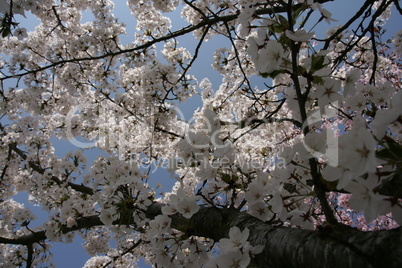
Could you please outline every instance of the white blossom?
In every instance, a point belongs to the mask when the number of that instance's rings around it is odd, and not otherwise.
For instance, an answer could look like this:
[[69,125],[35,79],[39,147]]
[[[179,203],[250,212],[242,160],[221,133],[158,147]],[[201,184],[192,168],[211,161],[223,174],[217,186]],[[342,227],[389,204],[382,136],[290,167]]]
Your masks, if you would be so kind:
[[248,253],[243,253],[239,250],[235,250],[237,251],[232,251],[224,253],[219,256],[216,261],[218,267],[243,268],[247,267],[250,262],[250,258]]
[[263,48],[258,50],[258,44],[255,38],[252,37],[248,39],[249,47],[248,52],[251,56],[257,70],[261,73],[270,73],[281,68],[284,61],[287,57],[287,53],[281,44],[274,40],[268,41]]
[[389,208],[385,202],[383,201],[384,197],[374,192],[374,188],[378,186],[379,184],[376,174],[370,174],[367,179],[357,178],[346,187],[344,188],[353,194],[349,200],[350,207],[358,211],[363,211],[367,222],[374,220],[377,216],[381,214],[385,214]]
[[219,240],[221,250],[224,252],[228,252],[233,251],[240,248],[244,245],[246,244],[249,235],[249,231],[246,227],[242,232],[239,228],[235,226],[229,229],[229,238],[223,238]]
[[[247,267],[263,251],[264,245],[254,245],[256,232],[254,223],[267,224],[272,228],[314,229],[326,221],[318,193],[323,187],[331,209],[339,223],[366,231],[393,228],[402,223],[401,201],[394,195],[384,196],[390,179],[399,175],[402,104],[400,59],[402,34],[385,23],[394,23],[391,1],[383,11],[384,1],[376,1],[356,20],[374,23],[344,24],[350,19],[331,12],[329,2],[311,0],[279,1],[248,0],[230,1],[127,0],[126,4],[110,0],[13,0],[0,1],[1,32],[0,45],[0,179],[0,239],[0,267],[54,267],[49,242],[72,243],[76,234],[83,238],[82,246],[90,256],[84,267],[135,267],[141,257],[147,264],[162,267]],[[228,236],[216,241],[199,235],[197,224],[211,223],[207,213],[215,209],[235,215],[240,211],[251,221],[229,229]],[[326,31],[321,26],[341,18],[340,24]],[[191,227],[192,221],[201,216],[200,209],[207,218]],[[133,16],[120,17],[120,8],[126,8]]]
[[289,30],[286,30],[285,35],[290,39],[297,42],[304,42],[308,41],[314,36],[314,32],[312,32],[308,33],[305,29],[299,29],[293,32]]
[[116,208],[109,208],[101,210],[100,219],[106,226],[111,226],[114,221],[117,220],[119,215],[118,215],[116,210],[114,209]]

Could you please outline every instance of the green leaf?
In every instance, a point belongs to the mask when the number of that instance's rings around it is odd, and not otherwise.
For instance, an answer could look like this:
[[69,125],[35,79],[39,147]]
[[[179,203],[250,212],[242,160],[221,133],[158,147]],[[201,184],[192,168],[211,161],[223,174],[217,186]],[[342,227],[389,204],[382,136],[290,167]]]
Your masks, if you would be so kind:
[[276,22],[271,28],[272,32],[279,33],[283,33],[284,31],[283,26],[279,25],[281,24],[276,24]]
[[293,20],[296,21],[299,16],[301,12],[305,10],[305,6],[303,5],[300,6],[300,7],[296,9],[292,15]]
[[287,20],[284,16],[280,15],[279,14],[278,18],[281,26],[285,29],[287,29],[289,25]]
[[296,185],[289,183],[284,183],[283,186],[283,188],[289,192],[289,193],[294,194],[292,193],[297,193],[297,190]]
[[231,176],[228,174],[226,174],[222,173],[221,176],[222,181],[223,181],[228,184],[229,184],[231,180]]
[[400,163],[402,163],[402,145],[399,144],[395,142],[390,141],[386,141],[385,144],[385,148],[381,150],[376,152],[376,156],[381,159],[386,160],[395,164]]
[[320,76],[313,76],[313,80],[314,84],[323,84],[324,82],[323,78]]
[[267,77],[274,78],[278,75],[282,73],[286,73],[285,72],[284,70],[276,70],[270,73],[261,73],[261,72],[259,73],[261,77],[262,76],[264,78],[269,78]]
[[10,27],[5,27],[1,30],[2,36],[2,37],[6,37],[11,34],[11,30]]
[[297,66],[298,73],[302,75],[303,77],[307,72],[306,68],[304,68],[304,67],[299,65],[300,66]]
[[220,173],[222,181],[223,181],[228,184],[232,184],[236,182],[239,178],[237,175],[232,175],[224,173]]
[[316,56],[314,53],[312,56],[311,64],[311,68],[310,68],[312,73],[325,67],[326,65],[325,63],[324,65],[325,56],[319,55],[321,56]]

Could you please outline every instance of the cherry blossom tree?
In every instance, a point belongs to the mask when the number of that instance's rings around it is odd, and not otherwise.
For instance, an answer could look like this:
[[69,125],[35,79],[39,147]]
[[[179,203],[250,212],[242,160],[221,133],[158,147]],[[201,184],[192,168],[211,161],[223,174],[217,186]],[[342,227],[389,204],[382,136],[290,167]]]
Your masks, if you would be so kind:
[[[402,32],[387,32],[387,20],[402,13],[399,2],[394,0],[363,0],[356,14],[341,22],[327,8],[328,0],[267,1],[253,0],[230,1],[178,0],[126,1],[136,21],[134,25],[124,25],[113,13],[114,2],[107,0],[7,0],[0,3],[2,37],[0,41],[1,120],[0,189],[0,263],[2,267],[52,267],[51,247],[61,243],[71,243],[76,235],[86,240],[83,246],[91,256],[84,267],[135,267],[141,257],[156,267],[400,267],[402,263],[402,156],[401,134],[402,112],[401,72]],[[221,75],[221,84],[217,88],[205,77],[198,77],[192,70],[199,60],[203,44],[218,36],[225,38],[231,45],[218,47],[214,53],[212,68]],[[14,196],[26,191],[30,201],[47,212],[48,217],[42,225],[32,224],[36,216]],[[202,103],[189,121],[181,114],[182,103],[201,95]],[[35,16],[40,22],[33,31],[24,30],[16,19],[15,14]],[[188,25],[179,29],[173,28],[169,14],[178,9]],[[69,152],[61,157],[56,152],[60,140],[69,144]],[[128,27],[136,29],[132,41],[126,44],[121,41]],[[195,48],[183,47],[179,41],[184,37],[197,39]],[[155,181],[160,181],[175,180],[172,189],[162,189]],[[167,178],[156,178],[153,168],[164,169]],[[83,23],[83,13],[90,11],[94,19]],[[316,30],[321,26],[329,28],[326,33]]]

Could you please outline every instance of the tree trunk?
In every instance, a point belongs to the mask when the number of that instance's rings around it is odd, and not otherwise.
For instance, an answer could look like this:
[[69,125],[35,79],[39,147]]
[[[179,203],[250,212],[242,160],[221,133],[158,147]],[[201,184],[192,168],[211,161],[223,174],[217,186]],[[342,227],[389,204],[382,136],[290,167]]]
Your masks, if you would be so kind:
[[[264,251],[253,258],[250,267],[270,267],[274,268],[289,267],[328,268],[332,267],[369,268],[382,267],[393,268],[402,267],[402,228],[388,230],[365,232],[343,225],[325,226],[315,231],[297,229],[271,225],[245,213],[229,208],[202,207],[191,219],[187,219],[177,214],[172,216],[171,227],[187,234],[210,238],[216,241],[228,237],[229,229],[235,225],[241,229],[248,228],[250,232],[249,241],[252,246],[264,245]],[[46,239],[45,230],[15,238],[0,238],[0,243],[9,244],[19,244],[28,246]],[[98,216],[89,216],[78,219],[76,225],[69,228],[63,225],[59,231],[66,233],[82,229],[103,225]],[[151,219],[161,214],[162,203],[153,203],[146,212],[146,216]],[[134,224],[133,220],[126,217],[116,220],[115,224]]]
[[[343,225],[331,226],[326,226],[315,231],[273,226],[247,214],[238,211],[234,209],[221,209],[213,208],[201,208],[189,221],[175,214],[172,219],[172,227],[189,234],[211,238],[216,241],[227,236],[230,228],[235,225],[241,229],[248,228],[250,231],[249,242],[253,245],[265,245],[263,252],[257,255],[250,266],[259,267],[307,267],[311,268],[316,267],[322,268],[339,267],[346,268],[367,267],[402,267],[402,231],[401,227],[391,230],[364,232]],[[148,209],[148,216],[152,218],[160,213],[161,204],[155,203]]]

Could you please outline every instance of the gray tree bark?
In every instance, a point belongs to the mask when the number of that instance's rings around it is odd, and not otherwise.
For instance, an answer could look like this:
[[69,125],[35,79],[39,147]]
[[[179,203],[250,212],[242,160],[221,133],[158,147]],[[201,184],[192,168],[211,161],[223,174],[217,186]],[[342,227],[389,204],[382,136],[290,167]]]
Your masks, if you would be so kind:
[[[203,207],[189,220],[174,214],[172,221],[172,227],[192,235],[207,237],[219,242],[219,239],[227,237],[231,227],[236,226],[242,229],[246,228],[250,230],[249,242],[253,245],[265,245],[262,253],[257,255],[250,266],[257,267],[271,267],[275,268],[288,267],[307,267],[311,268],[350,267],[373,267],[402,267],[402,231],[401,227],[391,230],[364,232],[344,225],[328,226],[320,228],[316,231],[297,229],[270,225],[252,216],[233,209],[219,209],[214,207],[208,208]],[[155,203],[148,209],[148,216],[152,218],[160,213],[161,204]]]

